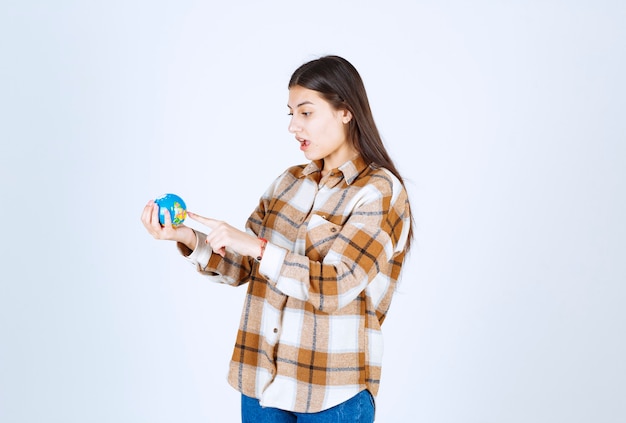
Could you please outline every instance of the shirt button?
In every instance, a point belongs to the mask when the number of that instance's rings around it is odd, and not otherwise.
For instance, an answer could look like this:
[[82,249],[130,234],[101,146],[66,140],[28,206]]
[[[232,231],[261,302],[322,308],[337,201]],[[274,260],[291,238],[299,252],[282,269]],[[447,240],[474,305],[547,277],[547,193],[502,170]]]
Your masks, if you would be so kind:
[[278,331],[277,327],[276,329],[275,327],[273,330],[274,333],[277,333]]
[[331,228],[331,230],[330,228],[331,232],[335,233],[337,230],[336,228]]

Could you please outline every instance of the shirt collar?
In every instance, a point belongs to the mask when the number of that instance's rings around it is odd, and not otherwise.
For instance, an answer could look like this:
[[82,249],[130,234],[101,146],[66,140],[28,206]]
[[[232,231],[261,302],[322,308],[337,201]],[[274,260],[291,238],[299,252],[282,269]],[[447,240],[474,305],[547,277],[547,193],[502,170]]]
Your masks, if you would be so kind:
[[[367,166],[367,165],[361,155],[357,155],[352,159],[346,162],[337,168],[338,171],[342,173],[347,184],[350,185]],[[302,177],[305,177],[313,173],[321,171],[323,163],[320,159],[315,161],[312,161],[303,168],[302,173]]]

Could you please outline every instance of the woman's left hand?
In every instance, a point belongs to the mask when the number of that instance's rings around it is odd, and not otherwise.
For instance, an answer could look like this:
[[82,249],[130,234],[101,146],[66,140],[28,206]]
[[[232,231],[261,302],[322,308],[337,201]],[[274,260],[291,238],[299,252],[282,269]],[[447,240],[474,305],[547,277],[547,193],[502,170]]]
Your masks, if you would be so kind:
[[188,217],[204,225],[210,229],[206,238],[206,243],[209,244],[214,252],[224,257],[227,248],[241,255],[256,257],[259,255],[261,248],[261,241],[257,238],[243,231],[236,229],[225,222],[210,218],[204,217],[188,211],[187,213]]

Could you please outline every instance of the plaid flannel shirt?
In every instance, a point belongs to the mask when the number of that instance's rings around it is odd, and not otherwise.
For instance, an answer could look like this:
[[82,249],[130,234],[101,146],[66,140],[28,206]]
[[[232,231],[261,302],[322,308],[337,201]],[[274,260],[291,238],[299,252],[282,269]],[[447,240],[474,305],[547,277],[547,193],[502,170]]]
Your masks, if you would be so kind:
[[247,221],[246,231],[269,240],[261,262],[227,251],[225,257],[213,253],[204,241],[205,235],[199,232],[197,247],[193,252],[179,244],[179,250],[204,274],[218,282],[236,286],[247,283],[247,292],[228,376],[229,383],[245,395],[259,399],[262,405],[298,412],[319,412],[343,402],[365,389],[376,395],[379,387],[383,349],[381,326],[389,307],[405,255],[405,249],[410,222],[408,197],[404,187],[392,173],[384,169],[374,169],[358,157],[321,178],[321,162],[291,167],[275,180],[262,197],[258,206]]

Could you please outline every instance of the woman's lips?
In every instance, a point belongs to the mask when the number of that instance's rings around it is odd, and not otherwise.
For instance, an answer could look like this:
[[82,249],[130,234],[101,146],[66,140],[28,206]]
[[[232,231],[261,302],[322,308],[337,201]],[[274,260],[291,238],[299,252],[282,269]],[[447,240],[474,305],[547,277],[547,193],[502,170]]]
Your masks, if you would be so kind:
[[298,139],[298,140],[300,143],[300,149],[302,150],[306,150],[310,144],[310,141],[302,139]]

